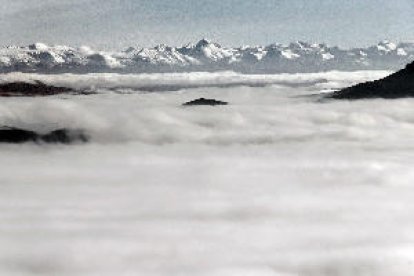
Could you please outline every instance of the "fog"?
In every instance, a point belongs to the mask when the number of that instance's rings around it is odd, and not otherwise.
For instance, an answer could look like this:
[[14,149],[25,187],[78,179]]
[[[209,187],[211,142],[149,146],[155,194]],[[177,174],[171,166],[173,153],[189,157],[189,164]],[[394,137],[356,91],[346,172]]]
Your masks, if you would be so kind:
[[[69,145],[26,144],[22,145],[0,144],[0,275],[143,275],[264,276],[309,275],[313,276],[352,275],[409,275],[414,273],[414,224],[411,219],[413,210],[414,114],[414,100],[321,101],[318,93],[366,80],[381,78],[389,72],[369,72],[247,76],[228,72],[216,73],[138,75],[97,74],[85,75],[61,75],[11,74],[2,76],[2,80],[41,80],[48,83],[98,91],[95,95],[64,95],[40,98],[3,98],[0,104],[0,125],[19,127],[44,132],[59,128],[81,128],[91,136],[90,143]],[[229,101],[230,105],[215,107],[182,107],[182,103],[200,97]],[[158,90],[174,85],[174,91]]]

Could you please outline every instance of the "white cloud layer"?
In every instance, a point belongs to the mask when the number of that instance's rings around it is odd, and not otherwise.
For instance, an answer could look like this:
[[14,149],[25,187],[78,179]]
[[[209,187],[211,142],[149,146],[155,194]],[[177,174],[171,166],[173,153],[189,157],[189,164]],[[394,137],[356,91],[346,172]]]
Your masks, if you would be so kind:
[[[60,96],[44,98],[3,98],[0,104],[0,125],[10,125],[44,131],[60,127],[84,128],[93,137],[90,144],[69,146],[31,145],[0,145],[0,275],[119,275],[286,276],[301,275],[322,276],[409,275],[413,270],[413,203],[413,149],[414,129],[413,100],[330,101],[320,103],[315,97],[305,97],[320,90],[380,77],[386,72],[362,72],[264,76],[245,76],[234,74],[145,75],[139,76],[102,75],[78,76],[72,75],[48,76],[13,74],[6,79],[40,79],[50,83],[100,87],[100,94],[88,96]],[[112,92],[106,88],[124,86],[137,87],[141,85],[226,83],[240,81],[273,84],[265,87],[209,87],[185,89],[173,92],[143,93],[125,89]],[[229,106],[184,108],[179,104],[199,97],[208,97],[231,102]],[[315,83],[309,86],[292,88],[293,84]]]

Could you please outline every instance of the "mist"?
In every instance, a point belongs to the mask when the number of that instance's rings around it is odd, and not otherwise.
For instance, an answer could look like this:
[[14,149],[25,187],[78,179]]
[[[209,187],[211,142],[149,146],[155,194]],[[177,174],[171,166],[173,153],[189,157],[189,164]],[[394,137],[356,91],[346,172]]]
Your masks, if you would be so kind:
[[[79,88],[93,88],[99,93],[92,95],[62,95],[43,98],[3,98],[0,104],[0,124],[45,132],[62,127],[84,129],[91,138],[89,143],[66,146],[28,143],[23,145],[1,145],[0,242],[0,274],[9,275],[221,275],[289,276],[296,275],[404,275],[413,270],[412,201],[413,128],[413,99],[345,101],[320,101],[321,93],[362,81],[381,78],[389,72],[368,72],[246,76],[229,73],[210,73],[142,75],[92,74],[87,76],[73,75],[7,74],[1,80],[36,80]],[[229,106],[211,107],[182,107],[182,103],[201,97],[229,101]],[[147,91],[141,87],[180,86],[173,91]]]

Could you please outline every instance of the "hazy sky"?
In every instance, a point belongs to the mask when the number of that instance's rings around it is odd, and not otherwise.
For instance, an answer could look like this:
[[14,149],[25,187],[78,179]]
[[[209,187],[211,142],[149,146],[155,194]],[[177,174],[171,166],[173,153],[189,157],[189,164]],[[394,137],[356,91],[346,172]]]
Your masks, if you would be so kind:
[[15,44],[27,44],[39,41],[54,44],[87,45],[105,48],[118,48],[132,45],[149,46],[161,43],[180,45],[206,37],[225,45],[231,46],[265,44],[276,42],[286,43],[291,41],[300,40],[315,42],[325,42],[345,47],[371,44],[383,39],[399,40],[414,40],[414,0],[408,0],[66,0],[0,0],[0,39],[2,45]]

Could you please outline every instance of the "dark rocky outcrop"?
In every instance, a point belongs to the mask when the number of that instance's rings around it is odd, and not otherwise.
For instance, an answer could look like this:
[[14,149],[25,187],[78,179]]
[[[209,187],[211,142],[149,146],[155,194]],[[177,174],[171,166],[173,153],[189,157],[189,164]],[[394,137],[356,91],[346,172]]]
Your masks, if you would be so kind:
[[42,143],[59,143],[68,144],[76,142],[86,142],[90,139],[83,131],[74,129],[60,129],[44,134],[40,134],[34,131],[16,128],[6,127],[2,127],[0,130],[0,143],[23,143],[27,142]]
[[406,68],[395,73],[385,78],[375,81],[363,83],[335,92],[327,96],[327,98],[336,99],[345,99],[349,100],[377,98],[394,99],[410,97],[414,97],[414,62],[406,66]]
[[183,106],[198,106],[205,105],[209,106],[224,105],[228,105],[228,102],[220,101],[213,99],[200,98],[189,102],[184,103]]
[[64,87],[60,87],[49,85],[39,81],[35,81],[34,83],[24,82],[20,82],[0,83],[0,97],[11,97],[34,96],[49,96],[53,95],[69,93],[74,94],[91,94],[85,91],[76,91],[70,88]]

